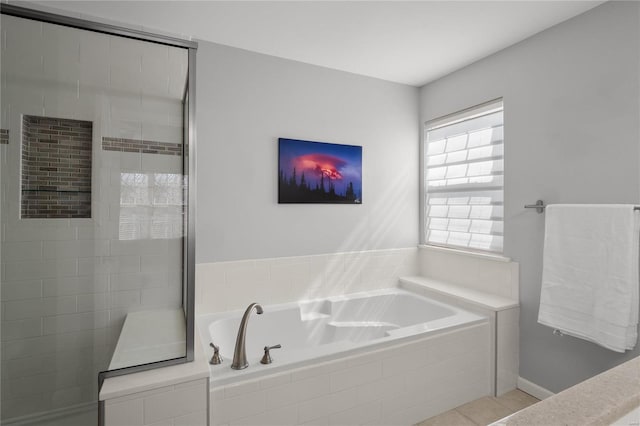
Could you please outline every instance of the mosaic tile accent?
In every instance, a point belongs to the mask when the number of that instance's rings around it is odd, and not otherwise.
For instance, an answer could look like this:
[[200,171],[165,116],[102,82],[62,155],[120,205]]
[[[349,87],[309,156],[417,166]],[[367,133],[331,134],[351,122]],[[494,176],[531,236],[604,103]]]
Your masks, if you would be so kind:
[[0,144],[8,144],[9,142],[9,130],[7,129],[0,129]]
[[86,121],[24,115],[23,119],[22,140],[22,177],[21,218],[91,218],[92,122]]
[[103,137],[102,140],[102,146],[103,150],[140,153],[154,154],[173,155],[178,156],[182,155],[182,144],[178,143],[173,143],[145,140],[123,138]]

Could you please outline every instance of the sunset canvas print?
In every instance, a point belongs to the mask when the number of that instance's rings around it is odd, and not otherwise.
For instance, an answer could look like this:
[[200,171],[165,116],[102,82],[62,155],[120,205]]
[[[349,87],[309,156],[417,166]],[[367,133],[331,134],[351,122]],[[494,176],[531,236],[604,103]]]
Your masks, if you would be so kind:
[[362,204],[362,147],[358,146],[336,144],[279,138],[279,180],[278,203],[327,203]]

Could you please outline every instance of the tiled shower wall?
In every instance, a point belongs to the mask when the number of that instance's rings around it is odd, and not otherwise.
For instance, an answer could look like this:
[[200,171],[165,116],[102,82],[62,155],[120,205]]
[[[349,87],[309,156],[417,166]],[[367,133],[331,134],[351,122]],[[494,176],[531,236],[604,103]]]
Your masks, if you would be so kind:
[[[143,43],[75,30],[2,15],[2,58],[0,128],[6,130],[8,144],[0,143],[2,261],[0,297],[2,302],[1,392],[2,422],[25,415],[78,406],[97,399],[97,372],[106,368],[124,317],[128,311],[180,305],[182,207],[176,204],[176,185],[181,185],[181,156],[139,152],[105,151],[102,147],[102,137],[175,144],[182,140],[182,106],[180,100],[185,83],[171,80],[185,58],[164,46],[154,45],[143,49]],[[20,159],[21,155],[21,123],[24,115],[56,117],[92,122],[91,218],[21,219]],[[166,90],[166,96],[143,96],[160,90]],[[116,64],[113,58],[125,58]]]

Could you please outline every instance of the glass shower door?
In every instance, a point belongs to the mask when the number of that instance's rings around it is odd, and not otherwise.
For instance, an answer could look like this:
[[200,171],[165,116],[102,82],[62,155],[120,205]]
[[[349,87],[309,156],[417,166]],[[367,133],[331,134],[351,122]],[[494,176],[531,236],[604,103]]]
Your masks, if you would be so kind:
[[186,213],[183,126],[183,108],[188,69],[187,49],[96,32],[3,14],[1,18],[0,97],[0,218],[2,235],[0,296],[2,301],[1,423],[18,421],[31,424],[95,424],[97,413],[98,372],[186,357],[185,314],[183,306],[183,247]]

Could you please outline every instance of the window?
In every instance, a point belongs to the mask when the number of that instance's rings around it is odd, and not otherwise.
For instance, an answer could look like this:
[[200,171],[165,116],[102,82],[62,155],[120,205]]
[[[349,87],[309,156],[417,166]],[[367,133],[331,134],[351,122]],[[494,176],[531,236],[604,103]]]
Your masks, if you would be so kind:
[[183,175],[172,173],[155,173],[133,172],[129,173],[121,172],[120,177],[120,203],[119,240],[154,239],[166,239],[179,238],[183,236]]
[[503,105],[500,99],[439,119],[426,123],[424,147],[424,185],[425,197],[423,243],[458,248],[464,248],[495,252],[503,252],[503,219],[504,215],[503,200]]

